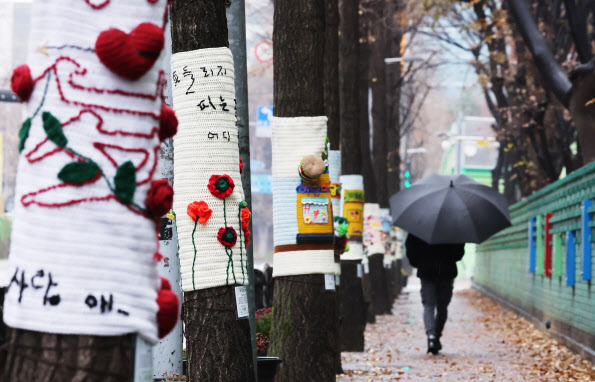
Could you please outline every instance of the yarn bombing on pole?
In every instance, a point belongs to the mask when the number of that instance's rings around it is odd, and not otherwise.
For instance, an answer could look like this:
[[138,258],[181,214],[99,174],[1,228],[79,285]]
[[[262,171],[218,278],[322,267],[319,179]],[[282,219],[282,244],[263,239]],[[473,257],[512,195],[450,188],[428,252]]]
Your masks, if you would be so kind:
[[246,285],[248,281],[246,269],[246,248],[249,242],[249,213],[245,203],[240,173],[242,165],[239,155],[235,103],[234,68],[231,51],[227,48],[211,48],[173,54],[171,61],[173,105],[178,121],[178,132],[174,139],[174,174],[175,182],[174,211],[187,210],[189,216],[179,216],[176,221],[178,233],[183,292],[227,285]]
[[[161,140],[176,134],[176,114],[164,106],[163,88],[165,77],[162,69],[164,34],[162,26],[167,0],[154,0],[138,2],[45,0],[33,2],[27,65],[17,66],[11,78],[11,88],[26,105],[18,143],[20,155],[17,177],[15,206],[9,262],[9,280],[4,309],[4,320],[10,327],[59,334],[117,336],[137,332],[152,345],[174,327],[178,317],[179,301],[168,284],[159,279],[155,263],[164,257],[159,253],[158,224],[160,217],[171,209],[173,196],[167,180],[154,180]],[[86,23],[81,30],[81,20],[94,20]]]
[[337,274],[340,270],[334,260],[333,242],[334,238],[328,163],[328,148],[326,139],[327,117],[299,117],[289,118],[271,117],[273,159],[272,163],[273,183],[273,210],[275,251],[273,277],[306,274]]

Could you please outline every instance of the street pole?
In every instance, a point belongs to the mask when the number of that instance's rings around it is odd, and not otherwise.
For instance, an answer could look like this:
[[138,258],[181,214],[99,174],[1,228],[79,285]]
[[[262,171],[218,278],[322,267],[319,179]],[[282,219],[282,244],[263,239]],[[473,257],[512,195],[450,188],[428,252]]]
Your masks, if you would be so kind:
[[[159,237],[160,241],[160,252],[164,257],[163,261],[158,264],[158,271],[160,276],[168,279],[174,292],[178,295],[179,301],[183,301],[183,296],[180,286],[180,264],[178,250],[178,241],[175,221],[164,215],[160,221]],[[180,319],[170,334],[159,342],[154,348],[153,355],[153,372],[157,379],[178,374],[183,375],[183,326]],[[174,160],[173,149],[173,139],[169,138],[162,143],[159,155],[159,172],[162,178],[166,178],[172,186],[174,182],[173,169]],[[166,41],[165,50],[167,56],[164,66],[167,78],[171,78],[171,23],[168,23],[165,32]],[[165,102],[168,107],[172,107],[172,90],[170,81],[167,81],[165,93],[166,97]]]
[[[236,106],[237,110],[239,142],[239,150],[244,166],[242,174],[242,183],[248,208],[252,211],[251,191],[250,150],[247,72],[245,4],[244,0],[228,0],[227,13],[229,47],[232,52],[234,59]],[[255,373],[257,373],[257,365],[255,315],[254,267],[253,254],[253,246],[251,242],[247,249],[247,271],[249,282],[248,288],[249,315],[253,360]],[[248,230],[252,231],[252,219]]]

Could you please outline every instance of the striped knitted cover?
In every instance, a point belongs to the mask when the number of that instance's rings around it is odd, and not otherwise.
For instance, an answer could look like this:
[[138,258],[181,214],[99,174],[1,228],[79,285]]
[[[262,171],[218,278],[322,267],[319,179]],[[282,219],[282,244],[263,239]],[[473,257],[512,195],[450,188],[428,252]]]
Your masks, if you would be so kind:
[[182,290],[189,291],[227,285],[246,285],[248,281],[246,270],[246,252],[249,212],[245,206],[241,177],[235,109],[234,67],[231,51],[227,48],[211,48],[173,54],[171,61],[173,103],[179,122],[179,131],[174,140],[174,208],[178,233],[182,283]]
[[305,274],[337,274],[338,268],[334,261],[332,212],[329,175],[328,171],[311,183],[301,179],[298,171],[302,158],[307,155],[326,156],[327,117],[303,117],[287,118],[273,117],[271,121],[272,131],[272,154],[274,238],[275,249],[274,260],[274,277]]
[[175,129],[175,116],[163,103],[162,92],[165,78],[162,69],[166,0],[91,1],[83,0],[33,0],[27,66],[17,67],[12,78],[12,89],[26,104],[23,124],[19,133],[21,154],[18,168],[8,287],[4,313],[4,321],[11,327],[61,334],[118,335],[137,332],[154,344],[159,336],[156,318],[158,310],[157,296],[161,285],[156,268],[158,242],[156,221],[171,208],[171,189],[166,182],[153,182],[161,140],[170,137]]

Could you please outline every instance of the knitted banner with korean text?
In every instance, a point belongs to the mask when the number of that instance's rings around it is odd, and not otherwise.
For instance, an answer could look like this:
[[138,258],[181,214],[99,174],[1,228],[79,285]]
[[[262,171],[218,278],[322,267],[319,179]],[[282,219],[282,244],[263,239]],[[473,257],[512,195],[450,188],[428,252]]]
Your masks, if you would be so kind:
[[340,182],[342,186],[341,201],[343,215],[349,223],[348,229],[349,237],[348,245],[350,250],[341,255],[341,260],[360,260],[364,258],[364,254],[362,242],[363,234],[363,218],[364,192],[363,175],[340,175]]
[[307,274],[337,274],[338,268],[334,261],[332,212],[328,163],[328,151],[326,142],[327,126],[327,117],[303,117],[287,118],[273,117],[271,121],[272,131],[272,155],[274,242],[275,248],[273,273],[275,277],[280,276]]
[[182,286],[184,292],[227,285],[245,285],[249,282],[246,270],[246,248],[250,234],[248,227],[250,212],[246,206],[242,185],[235,111],[235,98],[233,58],[230,49],[221,47],[173,54],[171,61],[173,98],[173,106],[179,120],[179,131],[174,140],[174,188],[175,192],[174,205],[179,240]]
[[137,332],[152,344],[176,324],[179,304],[167,280],[160,282],[155,263],[160,260],[156,222],[171,209],[172,191],[166,180],[153,180],[161,141],[174,135],[178,124],[175,115],[163,102],[164,73],[161,69],[164,53],[164,18],[166,0],[103,1],[63,0],[33,0],[31,29],[27,64],[16,68],[11,79],[11,88],[26,105],[24,121],[19,132],[20,158],[17,177],[14,220],[10,258],[10,276],[3,318],[8,325],[16,328],[61,334],[114,336]]

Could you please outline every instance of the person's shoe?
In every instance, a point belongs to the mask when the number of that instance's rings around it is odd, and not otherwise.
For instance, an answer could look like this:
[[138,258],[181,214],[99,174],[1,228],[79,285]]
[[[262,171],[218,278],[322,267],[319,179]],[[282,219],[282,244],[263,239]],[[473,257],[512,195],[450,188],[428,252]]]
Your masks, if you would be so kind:
[[442,350],[442,346],[439,338],[437,338],[436,341],[437,349],[438,351]]
[[438,346],[439,342],[436,337],[432,336],[428,336],[428,348],[427,353],[432,353],[433,355],[437,355],[439,351],[439,350]]

